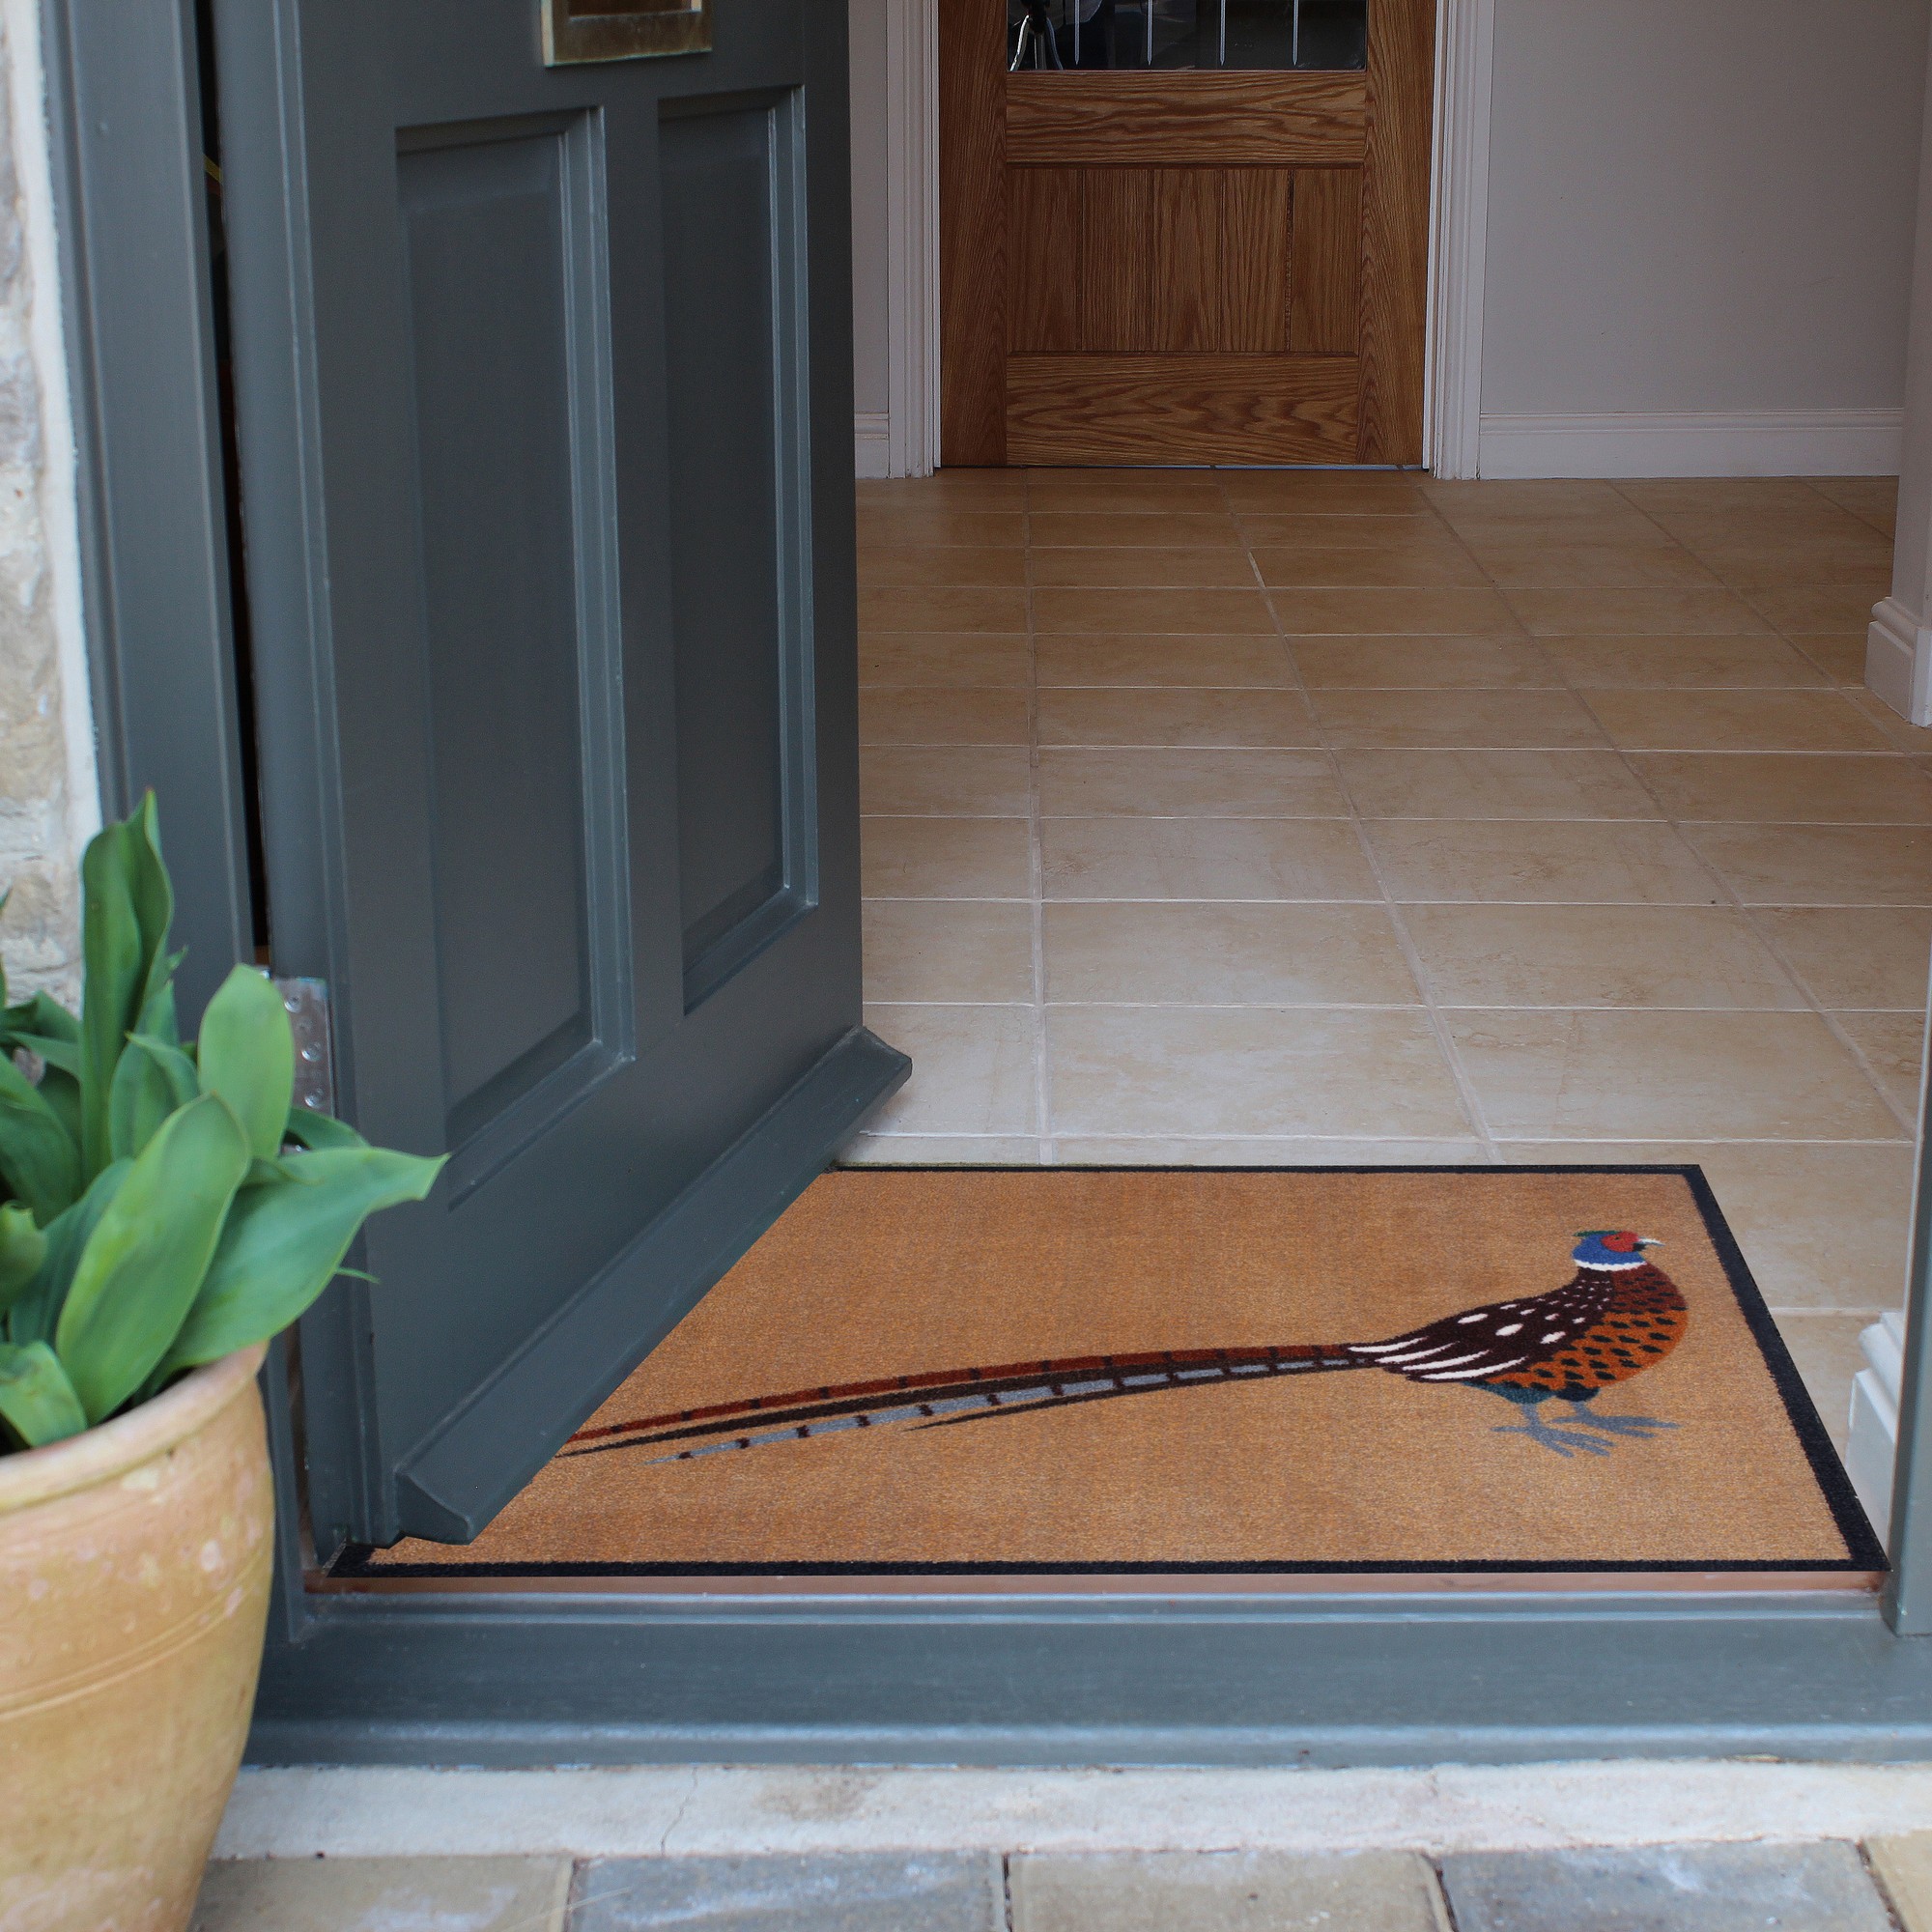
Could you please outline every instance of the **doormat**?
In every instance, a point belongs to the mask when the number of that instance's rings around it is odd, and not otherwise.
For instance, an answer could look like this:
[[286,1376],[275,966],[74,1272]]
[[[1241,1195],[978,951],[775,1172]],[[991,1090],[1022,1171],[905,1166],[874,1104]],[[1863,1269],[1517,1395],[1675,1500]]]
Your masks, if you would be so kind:
[[350,1550],[335,1577],[1275,1577],[1278,1587],[1322,1587],[1320,1577],[1646,1574],[1850,1585],[1882,1571],[1885,1559],[1699,1169],[1657,1167],[1467,1169],[853,1169],[822,1176],[473,1544]]

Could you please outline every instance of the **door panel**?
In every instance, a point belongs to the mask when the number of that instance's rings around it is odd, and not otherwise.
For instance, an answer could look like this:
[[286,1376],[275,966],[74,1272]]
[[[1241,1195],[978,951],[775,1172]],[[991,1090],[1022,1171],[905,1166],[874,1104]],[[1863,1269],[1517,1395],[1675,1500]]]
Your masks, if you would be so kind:
[[[945,463],[1414,463],[1420,461],[1433,26],[1432,0],[1370,0],[1355,71],[1063,69],[1006,72],[1009,10],[1004,0],[962,0],[941,13],[942,449]],[[1075,19],[1086,21],[1090,55],[1103,12],[1078,0],[1047,0],[1065,47]],[[1141,9],[1152,48],[1156,10]]]
[[453,1158],[432,1201],[371,1226],[364,1281],[340,1281],[301,1329],[310,1506],[319,1541],[471,1536],[768,1223],[906,1065],[861,1029],[842,44],[837,13],[792,0],[733,0],[707,54],[546,69],[533,0],[217,0],[240,436],[276,971],[327,979],[334,1001],[339,1107],[371,1138]]

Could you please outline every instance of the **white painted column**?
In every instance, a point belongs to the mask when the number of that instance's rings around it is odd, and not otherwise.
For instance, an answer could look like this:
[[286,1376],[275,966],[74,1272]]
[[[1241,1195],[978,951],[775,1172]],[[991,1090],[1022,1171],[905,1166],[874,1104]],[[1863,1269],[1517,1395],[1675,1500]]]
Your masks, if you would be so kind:
[[1875,608],[1868,633],[1865,682],[1878,696],[1916,724],[1932,724],[1932,83],[1929,79],[1922,144],[1908,352],[1906,407],[1891,594]]

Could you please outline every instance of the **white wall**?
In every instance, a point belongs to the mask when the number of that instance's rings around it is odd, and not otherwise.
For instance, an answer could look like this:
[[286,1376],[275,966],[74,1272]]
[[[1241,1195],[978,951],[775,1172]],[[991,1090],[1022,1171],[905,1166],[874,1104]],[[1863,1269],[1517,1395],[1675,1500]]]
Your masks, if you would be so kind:
[[887,255],[888,221],[885,102],[886,75],[886,0],[849,0],[852,148],[855,407],[861,416],[882,415],[888,407],[887,320],[888,310]]
[[[1482,396],[1485,471],[1498,470],[1498,436],[1535,435],[1531,425],[1592,415],[1730,416],[1745,469],[1751,440],[1811,432],[1819,469],[1835,432],[1851,453],[1875,451],[1902,407],[1906,327],[1925,69],[1926,0],[1496,0]],[[1725,423],[1677,426],[1721,443]],[[1624,425],[1629,434],[1662,433],[1668,425]]]

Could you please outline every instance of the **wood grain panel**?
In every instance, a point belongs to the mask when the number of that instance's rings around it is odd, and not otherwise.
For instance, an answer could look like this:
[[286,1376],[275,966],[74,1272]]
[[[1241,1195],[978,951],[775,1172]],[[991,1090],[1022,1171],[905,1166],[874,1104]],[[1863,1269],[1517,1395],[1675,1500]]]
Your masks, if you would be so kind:
[[1008,210],[1005,145],[1006,0],[949,0],[939,11],[939,130],[941,203],[941,461],[948,466],[1005,464],[1004,365],[1006,354],[1005,237]]
[[1355,358],[1204,354],[1149,355],[1013,355],[1007,361],[1007,448],[1010,462],[1042,465],[1193,463],[1277,464],[1347,464],[1355,459],[1359,376]]
[[1083,338],[1081,287],[1082,171],[1074,169],[1021,167],[1009,169],[1008,288],[1008,348],[1018,351],[1073,351],[1090,346]]
[[1209,352],[1227,347],[1221,339],[1222,171],[1203,168],[1168,169],[1153,173],[1153,306],[1152,348],[1165,352]]
[[[1006,76],[1006,154],[1009,161],[1041,164],[1347,165],[1363,159],[1368,123],[1368,82],[1361,72],[1027,72]],[[976,12],[981,0],[946,0],[941,20],[954,8]],[[1410,11],[1420,0],[1394,0],[1400,11]]]
[[1154,177],[1151,169],[1095,168],[1082,171],[1083,193],[1080,274],[1083,302],[1081,346],[1089,351],[1129,353],[1153,347],[1153,290]]
[[1361,278],[1361,175],[1357,169],[1296,170],[1293,175],[1293,254],[1290,274],[1290,349],[1300,353],[1351,354],[1357,349]]
[[1292,175],[1287,169],[1244,168],[1224,170],[1221,177],[1222,225],[1220,294],[1223,326],[1219,347],[1234,352],[1283,352],[1291,346],[1289,310]]
[[1433,77],[1435,0],[1378,0],[1370,7],[1367,78],[1371,107],[1362,186],[1362,298],[1360,308],[1361,463],[1417,465],[1422,458]]

